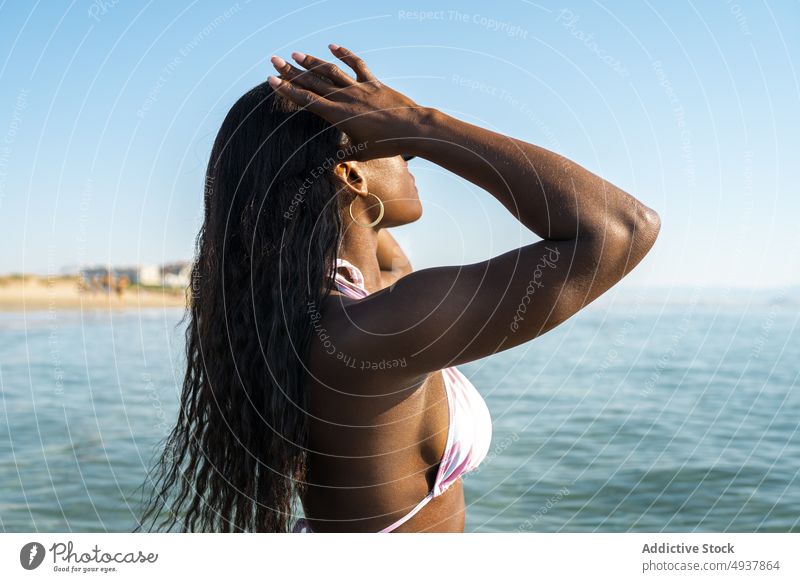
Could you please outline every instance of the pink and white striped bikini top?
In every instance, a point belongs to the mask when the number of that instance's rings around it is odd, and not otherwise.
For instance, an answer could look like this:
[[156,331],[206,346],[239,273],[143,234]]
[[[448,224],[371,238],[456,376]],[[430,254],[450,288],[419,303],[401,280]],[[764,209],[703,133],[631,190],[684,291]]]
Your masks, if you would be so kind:
[[[492,434],[492,425],[489,411],[484,400],[469,380],[455,366],[442,370],[448,401],[449,415],[449,426],[445,449],[433,487],[429,493],[406,515],[379,532],[384,534],[390,532],[409,520],[434,498],[442,494],[464,474],[476,468],[485,458],[489,450]],[[335,282],[338,290],[346,296],[358,299],[366,297],[369,293],[364,284],[364,277],[359,269],[344,259],[337,259],[335,274]],[[293,532],[312,532],[308,523],[303,517],[294,524]],[[340,267],[346,269],[352,281],[348,280],[339,271]]]

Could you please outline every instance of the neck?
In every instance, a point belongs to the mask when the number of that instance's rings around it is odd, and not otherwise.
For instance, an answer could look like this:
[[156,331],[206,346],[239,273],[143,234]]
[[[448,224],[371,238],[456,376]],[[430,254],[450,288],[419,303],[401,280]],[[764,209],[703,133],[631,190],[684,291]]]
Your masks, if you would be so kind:
[[372,228],[363,228],[351,223],[345,223],[345,231],[338,254],[339,258],[345,259],[354,265],[362,272],[365,282],[365,286],[370,293],[377,291],[381,288],[381,279],[380,268],[377,257],[378,231]]

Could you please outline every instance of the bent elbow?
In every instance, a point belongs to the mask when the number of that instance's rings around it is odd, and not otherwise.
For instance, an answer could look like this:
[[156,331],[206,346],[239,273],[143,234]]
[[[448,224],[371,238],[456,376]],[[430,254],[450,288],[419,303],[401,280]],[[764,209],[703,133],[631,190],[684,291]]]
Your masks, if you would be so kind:
[[629,271],[647,255],[653,246],[658,236],[661,226],[661,219],[657,212],[643,204],[637,203],[633,218],[629,227],[629,231],[627,243],[628,251],[627,265],[625,271]]
[[627,272],[631,269],[649,252],[658,236],[661,226],[661,221],[657,212],[646,206],[637,202],[634,208],[612,223],[609,242],[605,251],[610,258],[617,258],[611,263],[624,265],[623,272]]
[[587,232],[581,237],[588,245],[583,247],[593,257],[593,264],[600,266],[612,280],[619,280],[635,267],[653,247],[661,228],[661,219],[656,211],[636,201],[631,205],[615,215],[608,216],[603,230],[598,233],[594,231]]
[[661,220],[659,214],[654,210],[642,204],[638,204],[636,214],[637,214],[632,237],[637,245],[644,247],[644,255],[648,252],[655,242],[661,229]]

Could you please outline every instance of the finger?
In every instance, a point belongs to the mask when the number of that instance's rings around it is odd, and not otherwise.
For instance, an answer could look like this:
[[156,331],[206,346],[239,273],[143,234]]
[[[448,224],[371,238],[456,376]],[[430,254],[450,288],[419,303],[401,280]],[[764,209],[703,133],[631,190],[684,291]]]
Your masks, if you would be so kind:
[[328,96],[338,88],[325,79],[311,72],[302,70],[292,66],[280,57],[272,56],[271,62],[276,70],[281,74],[281,78],[289,80],[297,86],[307,89],[321,96]]
[[376,79],[369,69],[368,69],[363,60],[347,49],[331,43],[329,46],[331,52],[351,68],[356,74],[357,80],[360,82],[366,82],[375,81]]
[[291,57],[306,69],[326,78],[339,87],[344,87],[352,85],[355,83],[353,79],[334,64],[303,53],[293,52]]
[[322,116],[330,108],[331,103],[320,96],[310,91],[301,88],[294,85],[292,81],[280,79],[274,76],[268,76],[268,82],[274,91],[300,106],[305,108],[313,113]]

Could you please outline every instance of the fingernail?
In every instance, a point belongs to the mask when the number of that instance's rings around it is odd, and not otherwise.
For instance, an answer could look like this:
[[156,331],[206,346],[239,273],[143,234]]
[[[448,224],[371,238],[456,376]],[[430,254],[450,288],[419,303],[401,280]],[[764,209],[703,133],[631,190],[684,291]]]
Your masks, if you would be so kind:
[[273,65],[279,68],[282,68],[286,66],[286,64],[285,60],[280,57],[276,56],[272,56],[271,61]]
[[303,53],[299,52],[293,52],[292,54],[292,58],[297,62],[301,64],[302,64],[306,57],[307,56]]
[[335,51],[339,49],[340,48],[338,45],[334,44],[330,44],[328,45],[330,50]]
[[274,76],[268,76],[267,80],[269,84],[272,88],[276,88],[280,85],[281,81],[280,79]]

